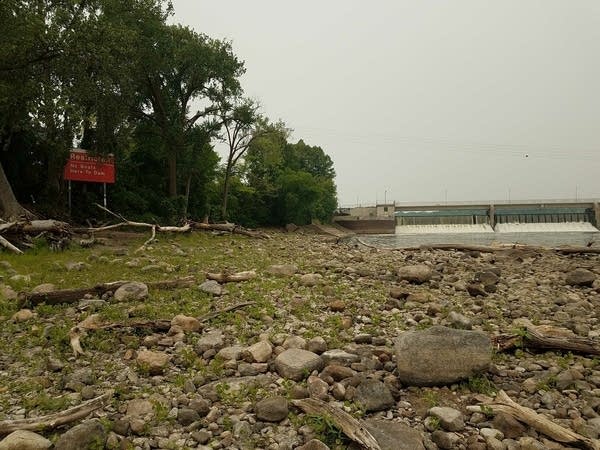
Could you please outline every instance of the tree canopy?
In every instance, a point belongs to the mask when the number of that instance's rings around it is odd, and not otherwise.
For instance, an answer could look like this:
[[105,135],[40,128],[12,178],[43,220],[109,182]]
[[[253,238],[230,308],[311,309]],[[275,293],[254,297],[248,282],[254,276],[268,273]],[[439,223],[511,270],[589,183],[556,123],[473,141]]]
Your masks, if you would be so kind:
[[[45,216],[66,216],[66,185],[62,172],[71,148],[80,147],[94,154],[114,154],[117,167],[117,183],[108,190],[111,207],[131,217],[171,221],[208,216],[216,220],[232,218],[249,225],[280,224],[290,220],[302,224],[316,218],[327,221],[336,205],[333,163],[320,147],[288,142],[291,133],[282,122],[271,123],[261,112],[258,101],[245,98],[240,80],[245,70],[243,61],[235,55],[230,42],[209,37],[190,28],[167,22],[173,7],[166,0],[3,0],[0,4],[0,130],[0,209],[4,217],[19,215],[28,209]],[[100,194],[99,185],[73,182],[73,220],[89,219],[97,213],[90,207]],[[221,162],[215,147],[224,142],[229,154]]]

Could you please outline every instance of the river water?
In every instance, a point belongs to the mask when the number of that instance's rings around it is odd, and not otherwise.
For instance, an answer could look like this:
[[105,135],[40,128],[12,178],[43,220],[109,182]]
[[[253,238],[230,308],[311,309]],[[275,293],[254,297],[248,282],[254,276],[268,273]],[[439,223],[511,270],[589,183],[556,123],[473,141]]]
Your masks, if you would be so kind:
[[460,230],[455,227],[441,226],[436,230],[434,226],[419,232],[409,231],[397,226],[396,234],[376,235],[360,235],[360,241],[381,248],[402,248],[417,247],[422,245],[449,244],[491,245],[506,244],[522,244],[547,247],[572,246],[585,246],[592,242],[594,247],[600,246],[600,232],[591,226],[582,229],[578,226],[573,228],[557,223],[555,227],[543,227],[542,231],[532,226],[533,231],[528,231],[526,227],[519,225],[516,229],[524,231],[512,231],[510,227],[503,227],[508,231],[502,232],[488,230],[482,231],[476,228],[468,229],[469,225],[459,226]]

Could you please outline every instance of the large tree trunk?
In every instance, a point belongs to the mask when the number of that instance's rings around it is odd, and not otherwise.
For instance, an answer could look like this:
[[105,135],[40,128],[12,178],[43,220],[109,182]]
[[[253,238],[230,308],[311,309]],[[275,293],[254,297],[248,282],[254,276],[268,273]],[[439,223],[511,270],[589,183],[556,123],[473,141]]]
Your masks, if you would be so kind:
[[223,195],[221,211],[221,215],[223,220],[227,220],[227,208],[228,204],[229,184],[232,168],[231,158],[228,162],[225,172],[223,191]]
[[177,162],[176,149],[172,148],[168,157],[168,175],[169,191],[169,195],[172,199],[177,196]]
[[2,210],[2,217],[6,219],[16,218],[21,215],[27,215],[28,211],[23,208],[19,203],[16,198],[2,166],[0,162],[0,207]]

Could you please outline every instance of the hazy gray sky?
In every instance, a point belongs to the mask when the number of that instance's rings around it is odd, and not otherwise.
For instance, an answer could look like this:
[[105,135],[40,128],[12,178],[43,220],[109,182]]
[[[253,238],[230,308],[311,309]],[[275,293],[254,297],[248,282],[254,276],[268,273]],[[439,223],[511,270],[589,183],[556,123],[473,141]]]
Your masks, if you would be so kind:
[[236,54],[246,62],[247,72],[242,81],[247,95],[260,100],[267,117],[284,120],[294,131],[293,137],[321,147],[334,159],[340,204],[371,203],[385,199],[400,201],[507,200],[510,191],[511,199],[600,197],[600,2],[596,0],[486,0],[372,1],[338,0],[293,2],[278,0],[230,1],[174,0],[175,20],[210,36],[231,40]]

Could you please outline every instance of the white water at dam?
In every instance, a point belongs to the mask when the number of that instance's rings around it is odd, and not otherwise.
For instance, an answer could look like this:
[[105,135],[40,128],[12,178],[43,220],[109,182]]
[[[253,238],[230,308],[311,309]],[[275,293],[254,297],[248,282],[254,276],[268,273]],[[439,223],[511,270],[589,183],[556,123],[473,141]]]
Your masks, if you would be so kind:
[[421,225],[397,225],[395,229],[395,234],[436,234],[459,233],[493,233],[494,231],[490,225],[486,224],[425,224]]
[[534,233],[547,232],[551,233],[564,232],[596,232],[600,231],[588,222],[561,222],[559,223],[498,223],[495,227],[495,231],[501,233]]

